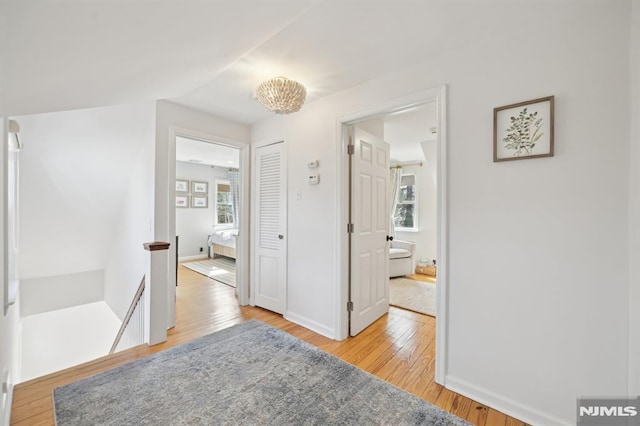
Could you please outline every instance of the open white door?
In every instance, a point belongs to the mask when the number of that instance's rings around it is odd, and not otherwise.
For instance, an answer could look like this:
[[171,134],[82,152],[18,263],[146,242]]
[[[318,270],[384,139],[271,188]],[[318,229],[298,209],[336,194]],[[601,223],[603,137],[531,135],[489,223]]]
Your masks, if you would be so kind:
[[254,234],[252,263],[253,301],[255,305],[282,314],[284,313],[286,304],[286,183],[285,175],[284,142],[272,144],[255,148],[254,189],[253,207],[254,213]]
[[353,337],[360,332],[389,310],[388,243],[387,239],[389,226],[388,191],[389,179],[389,145],[382,140],[356,127],[351,127],[351,153],[350,157],[351,167],[350,221],[352,228],[350,236],[351,255],[350,296],[352,310],[350,314],[350,333]]

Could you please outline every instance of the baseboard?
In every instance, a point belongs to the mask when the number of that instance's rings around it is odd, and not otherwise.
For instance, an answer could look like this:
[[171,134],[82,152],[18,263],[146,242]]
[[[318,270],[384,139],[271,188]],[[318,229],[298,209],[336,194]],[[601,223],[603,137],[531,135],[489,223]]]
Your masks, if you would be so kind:
[[324,325],[292,312],[288,311],[282,316],[287,320],[302,326],[331,339],[335,339],[335,330],[332,329]]
[[488,406],[526,423],[531,425],[560,426],[570,426],[574,424],[558,418],[544,413],[498,394],[447,375],[445,388],[458,393],[480,403]]
[[201,254],[199,255],[187,256],[179,257],[178,260],[180,262],[194,260],[205,259],[209,258],[207,254]]

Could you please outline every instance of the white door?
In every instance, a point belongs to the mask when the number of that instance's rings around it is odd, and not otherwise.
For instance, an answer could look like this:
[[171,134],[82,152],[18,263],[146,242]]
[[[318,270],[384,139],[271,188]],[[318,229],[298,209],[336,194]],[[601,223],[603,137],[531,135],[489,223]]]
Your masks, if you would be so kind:
[[351,215],[350,222],[353,226],[351,237],[351,258],[350,299],[352,303],[352,310],[350,314],[350,333],[353,337],[387,312],[389,308],[388,244],[387,239],[389,224],[388,196],[389,174],[389,145],[382,140],[356,127],[351,127],[351,141],[353,145],[353,153],[351,157]]
[[255,305],[279,313],[284,314],[286,301],[286,191],[284,143],[280,143],[255,148],[254,191],[253,203],[254,209],[254,238],[252,262],[253,301]]

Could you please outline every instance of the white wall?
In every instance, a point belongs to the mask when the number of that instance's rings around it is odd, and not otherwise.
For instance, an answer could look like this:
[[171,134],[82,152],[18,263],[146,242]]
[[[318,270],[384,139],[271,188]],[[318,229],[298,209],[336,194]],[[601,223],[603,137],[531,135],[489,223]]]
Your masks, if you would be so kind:
[[[104,269],[89,271],[72,274],[61,275],[52,277],[36,278],[21,280],[19,289],[20,295],[20,312],[22,317],[94,302],[102,301],[104,297]],[[52,286],[56,291],[51,291]]]
[[[340,144],[336,127],[337,118],[440,84],[448,83],[449,279],[447,386],[534,424],[574,424],[577,395],[619,395],[627,392],[628,294],[628,219],[629,89],[629,2],[539,2],[526,18],[529,23],[544,22],[544,32],[536,25],[523,25],[517,36],[480,39],[455,51],[329,97],[307,104],[300,112],[273,123],[260,123],[254,127],[253,140],[280,137],[287,141],[289,164],[289,200],[304,180],[307,160],[317,157],[322,165],[323,182],[289,205],[289,247],[287,309],[321,327],[336,330],[334,297],[342,284],[337,281],[337,197],[335,160]],[[555,158],[492,163],[492,108],[547,95],[556,95]],[[526,46],[526,61],[515,54]]]
[[216,179],[224,180],[228,179],[228,169],[224,168],[178,161],[176,165],[176,175],[177,179],[201,181],[209,183],[208,208],[176,208],[176,234],[180,237],[178,250],[180,258],[199,256],[208,256],[208,236],[214,232],[215,206],[215,183]]
[[632,26],[630,50],[631,94],[631,133],[630,168],[629,182],[630,186],[629,201],[629,236],[630,240],[629,249],[630,283],[629,306],[630,311],[629,322],[629,395],[640,395],[640,389],[640,255],[640,0],[632,0]]
[[20,254],[19,273],[21,279],[53,276],[85,271],[104,269],[119,216],[137,157],[135,153],[148,132],[151,103],[129,105],[17,117],[21,127],[21,139],[25,148],[21,151],[20,183],[21,187],[20,210]]
[[110,242],[108,257],[105,261],[105,269],[104,300],[122,321],[142,278],[146,274],[149,263],[149,253],[142,248],[144,243],[154,241],[153,230],[154,189],[155,139],[155,103],[148,104],[143,114],[139,117],[141,128],[137,150],[132,148],[130,156],[135,160],[135,165],[126,186],[122,190],[124,201],[121,205],[116,223],[112,230],[112,238]]
[[[19,335],[18,331],[19,315],[19,295],[18,301],[5,313],[3,308],[0,312],[0,425],[9,425],[13,386],[19,377]],[[7,202],[6,179],[6,158],[7,136],[4,118],[0,118],[0,164],[2,164],[0,176],[0,185],[2,197],[2,207],[0,211],[0,233],[1,241],[5,241],[6,211]],[[5,248],[3,243],[0,247],[0,279],[4,287],[6,281],[5,270]],[[1,391],[3,383],[8,383],[9,387],[7,395]],[[0,291],[0,305],[4,307],[4,291]],[[9,377],[7,382],[7,374]]]
[[20,382],[25,381],[84,363],[107,355],[114,341],[120,327],[121,322],[104,301],[100,301],[29,316],[22,319],[22,356]]

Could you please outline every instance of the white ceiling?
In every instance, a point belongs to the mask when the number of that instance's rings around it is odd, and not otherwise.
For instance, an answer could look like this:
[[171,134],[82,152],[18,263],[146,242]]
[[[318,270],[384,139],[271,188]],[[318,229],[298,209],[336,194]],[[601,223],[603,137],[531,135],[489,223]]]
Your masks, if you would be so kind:
[[240,151],[238,149],[212,143],[180,137],[176,137],[176,161],[189,162],[199,164],[203,164],[228,168],[239,168],[239,155]]
[[437,116],[435,103],[432,103],[406,112],[390,115],[383,117],[384,129],[384,140],[390,144],[390,155],[392,162],[426,161],[420,142],[435,140],[438,136],[431,131],[435,129]]
[[281,75],[298,80],[307,86],[311,101],[419,62],[432,61],[437,66],[437,58],[462,46],[499,34],[513,35],[523,26],[536,24],[536,19],[522,20],[527,14],[542,15],[554,2],[519,0],[236,0],[201,1],[197,0],[62,1],[42,0],[2,0],[0,4],[0,40],[11,40],[2,45],[3,66],[0,83],[0,116],[25,114],[136,102],[146,100],[167,99],[237,121],[252,123],[271,116],[252,97],[255,86],[264,79]]

